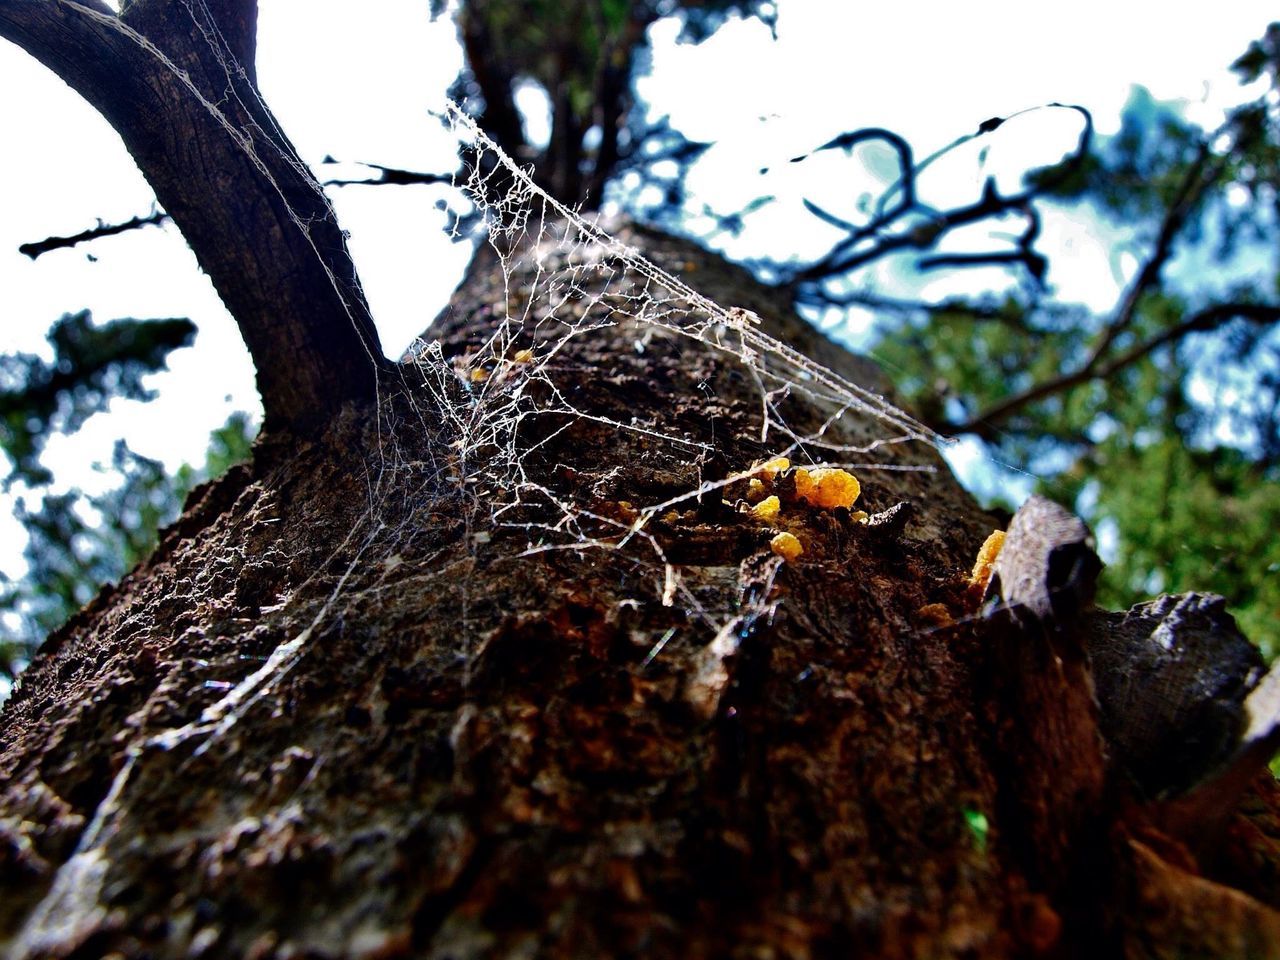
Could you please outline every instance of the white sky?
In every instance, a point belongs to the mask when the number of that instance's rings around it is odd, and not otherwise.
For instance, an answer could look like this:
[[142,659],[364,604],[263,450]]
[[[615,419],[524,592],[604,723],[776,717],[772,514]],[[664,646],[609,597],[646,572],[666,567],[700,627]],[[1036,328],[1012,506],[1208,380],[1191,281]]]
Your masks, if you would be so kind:
[[[642,94],[691,138],[720,141],[690,186],[723,211],[766,191],[835,203],[852,194],[847,170],[832,180],[819,167],[784,163],[846,129],[883,124],[905,135],[923,156],[989,117],[1056,100],[1087,105],[1103,133],[1114,131],[1132,83],[1146,85],[1158,99],[1186,99],[1193,119],[1212,126],[1241,94],[1226,67],[1276,14],[1273,3],[1235,2],[1209,8],[1185,3],[1086,2],[1065,6],[1024,2],[867,4],[843,0],[781,0],[777,43],[758,23],[733,23],[702,47],[676,46],[671,23],[655,28],[654,76],[642,83]],[[148,212],[153,197],[111,129],[68,88],[20,51],[0,40],[0,289],[3,293],[0,351],[45,351],[44,330],[62,313],[89,307],[97,318],[190,316],[201,328],[196,346],[173,355],[172,372],[156,378],[161,399],[94,420],[76,439],[51,445],[45,461],[64,474],[109,456],[111,440],[124,432],[136,450],[174,464],[202,459],[209,432],[233,409],[256,409],[251,368],[236,331],[175,230],[152,228],[30,261],[16,252],[18,244]],[[263,93],[305,159],[315,164],[325,155],[422,170],[445,170],[451,166],[451,141],[427,110],[439,104],[461,61],[451,23],[429,23],[426,0],[260,0],[259,74]],[[425,327],[460,276],[465,251],[440,233],[439,188],[377,188],[337,190],[334,203],[346,228],[388,352],[395,354]],[[1058,220],[1048,226],[1042,248],[1054,255],[1052,280],[1065,295],[1102,307],[1112,301],[1120,260],[1090,235],[1091,225]],[[1007,126],[985,171],[1053,160],[1074,143],[1077,124],[1067,112],[1053,110]],[[811,218],[798,218],[791,209],[765,210],[747,242],[754,253],[820,250],[823,234]],[[983,175],[970,153],[937,176],[942,189],[970,189]],[[0,567],[16,573],[21,532],[12,520],[0,518]],[[766,184],[757,171],[764,165],[776,170]]]

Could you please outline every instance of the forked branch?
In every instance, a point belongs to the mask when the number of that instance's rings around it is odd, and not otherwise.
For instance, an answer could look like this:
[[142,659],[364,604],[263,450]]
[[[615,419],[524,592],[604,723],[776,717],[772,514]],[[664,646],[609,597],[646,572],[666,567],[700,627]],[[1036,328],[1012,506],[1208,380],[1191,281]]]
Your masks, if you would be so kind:
[[180,229],[237,323],[255,362],[268,429],[305,430],[324,422],[346,403],[374,401],[383,358],[372,320],[341,230],[329,202],[259,96],[244,58],[252,55],[256,0],[196,0],[192,4],[153,0],[137,0],[118,15],[102,2],[0,0],[0,33],[46,65],[95,107],[115,127],[163,206]]
[[1097,334],[1083,363],[1075,369],[1047,379],[1008,397],[953,429],[983,433],[1030,405],[1089,381],[1104,381],[1163,346],[1177,342],[1190,333],[1213,329],[1237,317],[1260,323],[1276,322],[1278,307],[1248,303],[1224,303],[1202,310],[1116,356],[1110,353],[1118,338],[1132,326],[1144,297],[1158,285],[1164,268],[1174,251],[1175,240],[1205,193],[1221,176],[1226,166],[1226,158],[1213,158],[1206,139],[1179,183],[1176,193],[1162,220],[1150,253],[1125,291],[1115,312]]
[[[805,207],[815,216],[847,234],[821,259],[797,270],[779,269],[780,275],[789,275],[789,287],[800,302],[820,303],[828,298],[824,281],[845,276],[881,258],[900,251],[933,249],[952,230],[1014,213],[1024,216],[1028,225],[1012,250],[978,254],[942,255],[921,261],[919,267],[972,266],[1021,262],[1037,280],[1043,278],[1045,259],[1032,248],[1039,231],[1039,220],[1032,203],[1072,176],[1087,158],[1093,136],[1093,121],[1088,109],[1075,105],[1055,103],[1046,106],[1077,112],[1084,121],[1074,151],[1037,182],[1015,193],[1003,194],[989,178],[976,201],[948,210],[936,210],[921,201],[916,190],[919,176],[931,164],[962,145],[992,133],[1011,118],[992,118],[982,123],[974,133],[965,135],[918,163],[909,144],[900,135],[882,128],[865,128],[840,135],[812,151],[841,150],[847,152],[864,143],[881,142],[895,153],[899,179],[883,194],[868,221],[857,225],[806,200]],[[799,163],[812,154],[806,154],[792,160]]]

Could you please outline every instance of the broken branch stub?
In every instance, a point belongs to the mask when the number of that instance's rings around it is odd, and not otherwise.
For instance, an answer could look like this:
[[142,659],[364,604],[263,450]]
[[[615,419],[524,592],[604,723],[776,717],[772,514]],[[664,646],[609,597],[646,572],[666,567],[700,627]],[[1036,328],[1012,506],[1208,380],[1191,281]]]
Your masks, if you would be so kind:
[[1061,506],[1039,495],[1032,495],[1013,517],[996,560],[988,592],[997,591],[1008,609],[1016,616],[1027,613],[1042,623],[1071,620],[1092,604],[1101,562],[1092,548],[1092,536],[1083,521]]
[[1223,764],[1237,750],[1246,726],[1245,701],[1265,673],[1265,664],[1257,648],[1239,632],[1221,597],[1190,593],[1178,596],[1167,595],[1135,605],[1124,613],[1098,612],[1088,617],[1084,637],[1092,664],[1103,729],[1115,759],[1128,771],[1146,797],[1181,794]]

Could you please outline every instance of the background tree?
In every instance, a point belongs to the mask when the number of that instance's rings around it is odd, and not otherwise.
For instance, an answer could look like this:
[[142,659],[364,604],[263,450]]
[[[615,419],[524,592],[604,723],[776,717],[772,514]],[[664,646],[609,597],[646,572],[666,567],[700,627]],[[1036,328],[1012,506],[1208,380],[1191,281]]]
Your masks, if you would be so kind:
[[[267,420],[252,463],[203,488],[152,558],[53,637],[4,710],[0,928],[15,956],[124,953],[239,955],[746,953],[1259,955],[1280,942],[1272,850],[1261,830],[1277,793],[1257,772],[1276,740],[1275,682],[1214,601],[1192,596],[1115,617],[1087,610],[1096,565],[1079,522],[1041,500],[1015,516],[996,566],[1002,603],[983,611],[967,568],[990,523],[938,465],[927,428],[875,396],[887,387],[871,366],[827,346],[789,311],[789,298],[687,243],[623,224],[619,243],[531,186],[475,133],[474,204],[495,205],[491,240],[418,357],[396,366],[383,361],[340,228],[253,87],[253,4],[191,5],[140,0],[122,11],[63,1],[0,4],[0,33],[30,49],[110,116],[237,318],[257,363]],[[760,461],[782,448],[799,464],[858,455],[869,461],[858,515],[847,475]],[[1150,675],[1157,714],[1126,710],[1135,663]],[[674,271],[699,276],[701,295]],[[803,357],[825,348],[827,368]]]

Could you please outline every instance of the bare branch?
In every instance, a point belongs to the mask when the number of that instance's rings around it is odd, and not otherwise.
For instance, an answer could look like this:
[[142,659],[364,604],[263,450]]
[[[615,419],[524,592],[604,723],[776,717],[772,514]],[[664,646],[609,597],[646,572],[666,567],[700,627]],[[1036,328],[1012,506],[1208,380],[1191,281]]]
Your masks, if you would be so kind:
[[923,258],[917,262],[917,269],[926,270],[944,267],[972,267],[1021,263],[1036,282],[1042,285],[1048,268],[1048,260],[1033,247],[1041,232],[1041,219],[1036,209],[1028,202],[1021,211],[1027,220],[1027,226],[1016,242],[1016,250],[946,254]]
[[[455,176],[451,173],[433,173],[412,171],[384,166],[360,161],[359,165],[379,172],[377,176],[363,179],[355,179],[333,178],[322,181],[323,186],[377,185],[412,185],[452,183]],[[327,156],[323,162],[327,164],[337,164],[341,162]]]
[[1233,319],[1242,319],[1261,324],[1280,323],[1280,306],[1246,303],[1218,304],[1197,312],[1176,325],[1122,353],[1098,367],[1095,372],[1095,378],[1104,380],[1162,347],[1179,341],[1191,333],[1206,332],[1220,327]]
[[[1071,155],[1056,167],[1054,174],[1014,194],[1002,195],[990,179],[986,183],[979,201],[947,211],[937,211],[920,203],[916,193],[916,179],[926,167],[961,145],[994,131],[1010,118],[992,118],[980,124],[977,131],[959,138],[917,164],[909,145],[897,134],[877,127],[845,133],[817,149],[848,149],[867,141],[883,141],[897,153],[900,177],[882,196],[876,212],[868,223],[858,227],[806,201],[807,208],[822,220],[849,232],[823,259],[792,273],[789,284],[794,292],[800,287],[851,272],[889,254],[906,249],[929,250],[949,231],[1012,211],[1018,211],[1029,217],[1033,232],[1020,238],[1016,254],[948,255],[933,262],[937,265],[968,266],[974,262],[987,263],[1023,262],[1032,272],[1043,271],[1044,259],[1030,248],[1039,225],[1031,201],[1048,192],[1074,173],[1087,158],[1093,135],[1092,114],[1081,106],[1052,103],[1045,107],[1073,110],[1083,117],[1084,125]],[[912,215],[922,219],[891,234],[884,233]],[[805,159],[808,154],[793,159],[793,163]]]
[[127,221],[114,224],[103,224],[100,220],[98,226],[73,235],[63,237],[51,236],[40,241],[25,243],[18,247],[18,251],[34,260],[44,254],[54,250],[71,248],[81,243],[117,235],[146,226],[160,226],[170,221],[168,214],[158,209],[147,217],[136,216]]
[[1114,318],[1103,328],[1082,369],[1086,373],[1099,363],[1118,335],[1130,326],[1142,297],[1159,281],[1163,268],[1173,251],[1173,242],[1203,193],[1223,172],[1225,161],[1220,160],[1207,167],[1210,157],[1209,140],[1205,140],[1185,175],[1173,202],[1165,214],[1151,254],[1126,291]]
[[1097,362],[1043,382],[1000,402],[966,422],[951,428],[954,432],[987,432],[995,425],[1029,405],[1088,382],[1106,380],[1162,347],[1179,341],[1191,333],[1213,330],[1236,318],[1258,323],[1275,323],[1280,321],[1280,306],[1244,303],[1218,304],[1195,313],[1172,327],[1105,362]]
[[1270,323],[1266,313],[1269,308],[1246,304],[1225,304],[1203,311],[1108,362],[1105,356],[1120,334],[1131,326],[1143,297],[1158,283],[1164,266],[1172,254],[1175,239],[1206,190],[1221,176],[1226,164],[1225,158],[1211,162],[1210,138],[1204,141],[1182,180],[1172,203],[1165,213],[1151,253],[1125,292],[1114,316],[1101,330],[1084,363],[1073,371],[1048,379],[1002,401],[956,428],[960,432],[972,431],[997,423],[1029,405],[1085,382],[1105,379],[1163,345],[1177,340],[1189,333],[1238,316]]
[[[320,185],[312,177],[237,63],[229,41],[200,5],[138,1],[119,18],[101,3],[0,1],[0,36],[15,42],[74,88],[112,124],[235,318],[255,362],[268,429],[307,430],[321,424],[350,401],[373,401],[384,359],[346,241]],[[226,11],[248,13],[252,3],[227,1]],[[234,39],[243,53],[247,40]]]

